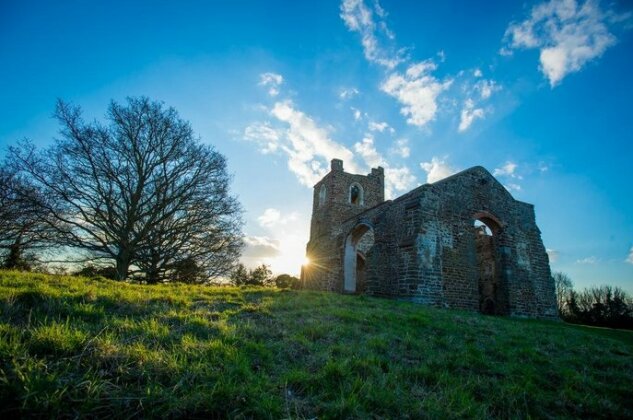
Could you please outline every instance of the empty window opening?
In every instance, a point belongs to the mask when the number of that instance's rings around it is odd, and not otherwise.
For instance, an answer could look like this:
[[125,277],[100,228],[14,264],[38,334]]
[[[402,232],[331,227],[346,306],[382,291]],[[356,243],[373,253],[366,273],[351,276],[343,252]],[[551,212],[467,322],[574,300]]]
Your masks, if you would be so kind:
[[490,227],[486,224],[480,220],[475,220],[474,222],[474,226],[478,235],[490,236],[494,235]]
[[357,185],[356,183],[351,185],[350,190],[350,197],[349,201],[351,204],[358,205],[363,205],[364,203],[363,191],[362,187],[358,184]]
[[473,215],[474,243],[477,261],[477,272],[479,296],[479,308],[481,313],[491,315],[504,313],[500,289],[501,273],[498,257],[497,248],[499,236],[502,232],[501,224],[495,216],[484,212]]
[[325,185],[321,185],[319,192],[318,203],[319,203],[319,207],[323,205],[325,203],[327,191]]

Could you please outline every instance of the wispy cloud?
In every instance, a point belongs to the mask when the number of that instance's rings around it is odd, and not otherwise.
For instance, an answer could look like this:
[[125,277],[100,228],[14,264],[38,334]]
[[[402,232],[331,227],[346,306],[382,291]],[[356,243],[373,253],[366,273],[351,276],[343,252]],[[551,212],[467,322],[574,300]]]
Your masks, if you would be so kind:
[[629,254],[626,260],[624,261],[630,264],[633,264],[633,246],[632,246],[629,252]]
[[458,132],[463,132],[467,130],[476,119],[484,117],[484,112],[483,108],[479,108],[475,107],[475,102],[469,98],[464,101],[464,104],[460,116],[460,122],[458,128]]
[[505,164],[498,168],[495,168],[493,172],[493,176],[498,177],[505,178],[504,187],[510,192],[516,192],[521,191],[521,186],[516,182],[524,178],[517,173],[518,164],[512,161],[506,161]]
[[382,122],[370,121],[368,125],[368,130],[373,131],[384,132],[385,130],[390,128],[389,124],[385,122]]
[[578,71],[590,61],[599,57],[610,47],[616,43],[616,38],[610,31],[609,26],[618,21],[624,20],[622,16],[617,16],[612,10],[602,11],[599,2],[590,0],[578,3],[574,0],[551,0],[534,6],[531,10],[530,15],[525,21],[510,24],[506,31],[504,39],[507,45],[500,51],[505,55],[510,54],[515,49],[540,49],[540,70],[548,79],[551,87],[558,85],[566,75]]
[[441,81],[431,74],[437,67],[435,63],[431,60],[426,60],[409,66],[404,74],[396,72],[391,74],[381,85],[381,90],[397,99],[402,105],[400,110],[401,114],[407,117],[407,123],[420,127],[425,125],[434,119],[438,108],[437,103],[437,97],[443,91],[449,88],[452,83],[451,79]]
[[427,183],[433,183],[445,178],[456,173],[458,170],[454,168],[446,162],[447,157],[441,158],[437,157],[433,157],[430,162],[424,162],[420,163],[420,167],[427,173]]
[[408,158],[410,155],[409,139],[405,138],[400,138],[394,142],[390,150],[390,153],[397,155],[403,158]]
[[597,257],[593,256],[590,256],[585,258],[576,260],[576,263],[579,264],[591,265],[595,264],[599,262],[599,260]]
[[246,246],[242,254],[242,258],[253,259],[259,259],[272,258],[277,256],[280,254],[279,247],[279,241],[267,237],[257,236],[245,236],[244,241]]
[[340,16],[349,30],[360,34],[365,57],[369,61],[378,64],[391,70],[403,61],[402,55],[402,51],[396,51],[392,46],[384,45],[395,38],[393,32],[389,30],[385,21],[386,13],[376,0],[373,9],[367,6],[363,0],[343,0],[340,7]]
[[330,159],[336,158],[344,160],[348,168],[352,171],[357,171],[353,153],[344,146],[331,139],[328,130],[319,126],[313,119],[297,108],[291,100],[283,100],[275,103],[270,112],[277,120],[288,125],[284,135],[287,140],[281,148],[288,155],[288,167],[298,178],[300,182],[307,186],[312,186],[326,174]]
[[[476,119],[482,119],[491,111],[491,107],[484,108],[483,103],[489,100],[493,93],[501,89],[497,82],[491,79],[484,79],[482,70],[477,68],[472,73],[476,81],[470,80],[464,84],[464,90],[466,98],[463,103],[462,109],[460,115],[460,122],[458,128],[458,132],[466,132]],[[462,71],[461,75],[467,75],[468,73]]]
[[262,215],[260,215],[257,219],[259,223],[262,227],[270,228],[282,225],[285,225],[298,219],[298,214],[295,212],[286,215],[282,215],[280,211],[274,208],[267,208]]
[[270,72],[260,74],[260,78],[259,85],[261,86],[268,87],[268,94],[273,97],[278,95],[280,91],[278,90],[283,82],[283,78],[282,75]]
[[554,263],[557,262],[560,255],[559,251],[552,249],[548,248],[547,247],[546,252],[548,255],[550,263]]
[[362,117],[362,113],[359,109],[354,107],[350,107],[351,111],[352,111],[353,115],[355,121],[359,121]]
[[303,112],[290,100],[276,101],[268,111],[270,116],[276,120],[275,126],[268,122],[262,123],[254,123],[246,127],[244,131],[244,139],[257,143],[262,153],[282,153],[286,155],[288,167],[302,184],[311,187],[327,173],[331,159],[336,158],[344,160],[348,169],[353,172],[359,171],[352,151],[330,138],[329,130],[318,125],[313,118]]
[[519,184],[513,183],[507,183],[509,184],[504,184],[504,187],[510,192],[516,192],[521,191],[521,187]]
[[374,167],[383,166],[385,174],[385,195],[387,199],[395,198],[397,193],[407,191],[416,185],[417,181],[415,177],[411,172],[409,168],[405,166],[399,166],[395,167],[389,164],[385,158],[378,152],[374,144],[374,138],[370,135],[366,135],[361,142],[357,142],[354,146],[354,149],[369,167]]
[[504,176],[517,177],[517,174],[515,172],[518,166],[515,162],[509,161],[507,161],[504,165],[499,168],[494,169],[493,174],[495,176]]
[[244,138],[247,140],[253,141],[259,144],[261,153],[265,154],[273,153],[278,150],[283,134],[282,130],[272,127],[268,121],[263,123],[255,123],[246,127],[244,133]]
[[339,98],[343,100],[348,100],[356,96],[360,93],[358,89],[354,87],[350,87],[348,88],[344,88],[340,89],[339,94]]

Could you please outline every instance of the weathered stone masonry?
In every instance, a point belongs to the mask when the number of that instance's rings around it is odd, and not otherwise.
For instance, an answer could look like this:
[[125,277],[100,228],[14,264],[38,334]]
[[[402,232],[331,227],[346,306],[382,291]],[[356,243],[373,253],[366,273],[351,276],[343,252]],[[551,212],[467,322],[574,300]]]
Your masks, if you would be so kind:
[[384,201],[384,172],[382,168],[373,169],[369,176],[344,173],[342,161],[334,159],[329,173],[314,187],[313,208],[310,240],[307,245],[307,255],[311,262],[302,271],[302,280],[307,288],[397,298],[446,307],[474,310],[492,314],[546,318],[557,318],[554,288],[548,260],[535,219],[533,206],[516,200],[484,167],[474,167],[432,184],[425,184],[394,200]]

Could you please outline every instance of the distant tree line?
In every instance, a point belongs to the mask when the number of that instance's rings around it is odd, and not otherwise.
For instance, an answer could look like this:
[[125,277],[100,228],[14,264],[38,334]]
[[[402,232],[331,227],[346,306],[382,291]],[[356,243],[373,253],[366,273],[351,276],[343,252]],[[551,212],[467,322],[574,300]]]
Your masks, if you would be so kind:
[[620,288],[606,285],[588,288],[578,291],[574,289],[572,280],[565,273],[557,272],[553,274],[555,283],[559,315],[565,322],[604,327],[633,329],[633,298]]
[[126,104],[110,103],[104,123],[84,121],[80,108],[59,101],[54,114],[61,126],[60,135],[49,148],[39,149],[27,140],[11,147],[0,169],[0,256],[4,268],[28,269],[33,266],[37,256],[47,252],[65,256],[64,261],[82,264],[84,272],[108,276],[120,280],[132,277],[150,283],[169,281],[203,282],[221,276],[228,276],[235,266],[243,246],[241,209],[237,199],[229,193],[230,178],[224,156],[197,138],[188,122],[182,120],[174,109],[143,97],[128,99]]
[[287,274],[283,274],[273,277],[270,269],[267,265],[262,264],[253,269],[247,269],[243,264],[238,263],[230,276],[230,281],[233,286],[254,286],[275,287],[283,289],[297,289],[301,288],[300,281],[298,278]]

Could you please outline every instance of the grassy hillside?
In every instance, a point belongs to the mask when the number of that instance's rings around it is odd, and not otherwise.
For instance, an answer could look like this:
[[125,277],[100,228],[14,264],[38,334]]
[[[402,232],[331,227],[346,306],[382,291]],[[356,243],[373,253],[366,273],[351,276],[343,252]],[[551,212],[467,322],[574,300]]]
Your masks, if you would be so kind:
[[379,299],[325,293],[171,285],[147,287],[100,280],[0,272],[0,413],[58,416],[105,415],[120,417],[143,416],[252,417],[272,418],[333,417],[458,417],[513,416],[633,417],[633,333],[573,326],[560,323],[498,318]]

